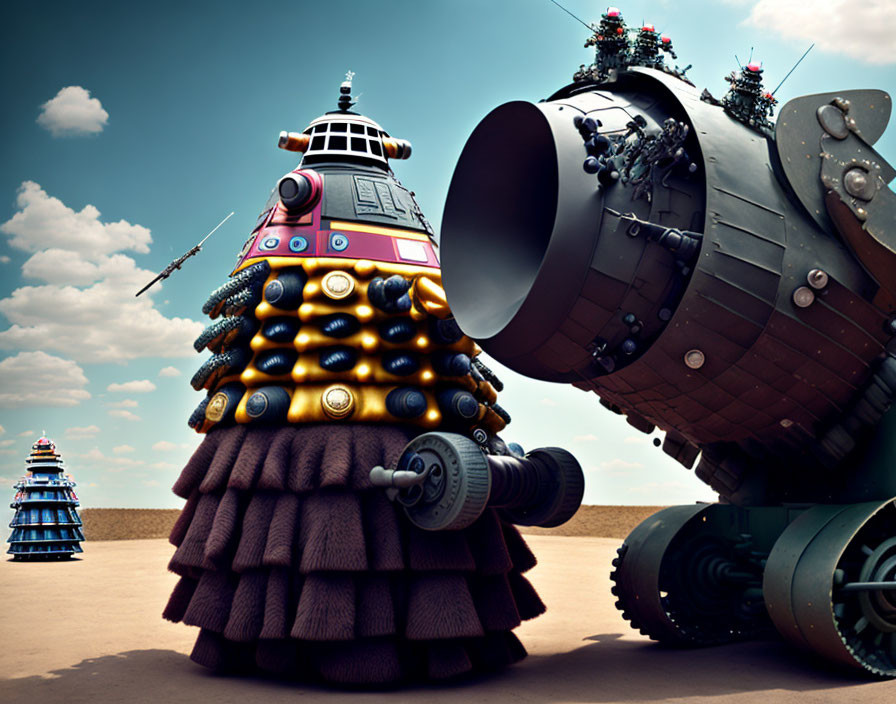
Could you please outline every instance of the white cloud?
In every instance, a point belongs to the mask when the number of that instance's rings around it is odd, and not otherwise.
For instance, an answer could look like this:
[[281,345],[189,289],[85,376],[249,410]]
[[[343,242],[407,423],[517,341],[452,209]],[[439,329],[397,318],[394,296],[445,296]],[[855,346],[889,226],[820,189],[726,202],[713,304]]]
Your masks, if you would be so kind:
[[177,377],[181,376],[181,372],[176,368],[172,366],[166,366],[160,370],[158,376],[163,377]]
[[68,428],[64,432],[65,436],[72,439],[82,439],[93,438],[100,432],[100,428],[95,425],[88,425],[90,426],[78,427],[77,426]]
[[868,0],[858,3],[847,0],[757,0],[743,24],[775,33],[787,39],[793,39],[808,43],[815,42],[818,49],[831,52],[844,54],[852,58],[872,64],[883,65],[896,62],[893,39],[896,34],[896,4],[890,0]]
[[126,399],[116,402],[110,402],[105,405],[111,408],[135,408],[139,405],[137,401],[132,399]]
[[[18,190],[16,204],[19,210],[12,218],[0,227],[1,231],[11,236],[10,245],[17,249],[31,253],[53,250],[79,253],[86,257],[91,257],[129,250],[144,254],[149,252],[149,245],[152,241],[150,230],[140,225],[132,225],[123,220],[113,223],[102,223],[99,218],[100,212],[95,206],[88,204],[78,213],[58,199],[49,195],[34,181],[24,181]],[[58,271],[57,275],[67,275],[66,271]]]
[[166,462],[155,462],[148,466],[157,469],[167,471],[176,470],[181,468],[180,466],[172,463]]
[[31,430],[27,430],[18,434],[18,437],[27,437],[31,436],[35,434],[35,431]]
[[5,447],[9,447],[15,444],[15,440],[11,439],[7,439],[7,440],[0,441],[0,447],[5,448]]
[[1,263],[5,264],[10,262],[11,258],[9,256],[5,255],[0,255],[0,263]]
[[56,96],[41,106],[41,112],[37,119],[38,124],[51,132],[54,137],[87,135],[101,133],[108,121],[109,115],[98,99],[90,97],[90,92],[79,86],[69,86],[61,88]]
[[2,435],[6,433],[6,429],[1,425],[0,426],[0,435]]
[[110,464],[117,468],[127,468],[145,465],[144,460],[130,458],[128,457],[117,456],[112,458],[108,458]]
[[139,268],[133,258],[118,252],[128,250],[147,254],[152,240],[148,229],[122,220],[116,223],[101,223],[98,209],[88,204],[79,213],[49,195],[37,183],[26,181],[20,187],[17,200],[18,211],[0,229],[9,236],[10,246],[33,254],[22,266],[22,275],[45,283],[20,287],[0,301],[0,312],[9,319],[12,327],[0,333],[0,349],[18,350],[23,349],[58,350],[79,362],[119,362],[140,357],[193,356],[192,342],[202,329],[201,323],[184,318],[167,318],[155,308],[151,291],[136,299],[134,293],[155,276],[156,272]]
[[31,406],[74,406],[91,397],[84,387],[88,381],[82,369],[75,362],[50,355],[40,351],[24,352],[0,361],[0,407],[13,408],[24,405]]
[[141,418],[135,414],[130,411],[122,409],[117,409],[108,411],[108,415],[113,417],[120,418],[130,421],[136,422],[141,420]]
[[118,455],[128,454],[135,452],[135,447],[125,444],[117,446],[112,449],[113,454]]
[[155,487],[160,486],[160,482],[156,480],[144,480],[140,483],[145,487]]
[[153,391],[157,388],[153,382],[149,380],[134,380],[123,383],[112,383],[107,386],[107,391],[114,392],[141,393],[148,393]]
[[184,443],[177,444],[166,440],[161,440],[152,445],[152,450],[162,452],[171,451],[179,449],[186,449],[190,446]]
[[82,458],[94,462],[102,461],[106,459],[105,455],[97,448],[95,447],[86,453],[85,453],[78,456]]
[[555,400],[545,397],[540,399],[538,403],[543,406],[550,407],[557,407],[559,404]]
[[582,435],[577,435],[573,437],[573,442],[580,443],[589,443],[597,441],[598,437],[593,434],[589,433]]

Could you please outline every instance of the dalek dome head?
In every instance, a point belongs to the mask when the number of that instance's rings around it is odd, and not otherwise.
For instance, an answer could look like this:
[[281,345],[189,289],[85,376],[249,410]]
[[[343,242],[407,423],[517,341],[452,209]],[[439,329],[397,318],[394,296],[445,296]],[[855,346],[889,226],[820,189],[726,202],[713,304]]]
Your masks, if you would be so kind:
[[326,161],[353,161],[358,160],[386,167],[387,159],[383,141],[389,137],[378,124],[365,116],[348,112],[338,112],[328,113],[314,120],[304,132],[310,139],[302,161],[303,166]]
[[41,436],[37,441],[32,447],[33,450],[51,450],[55,449],[55,445],[50,439],[45,436]]
[[408,141],[391,137],[378,123],[367,117],[350,110],[355,103],[351,95],[351,79],[353,75],[351,71],[341,86],[336,109],[313,120],[302,133],[281,132],[278,146],[286,150],[303,152],[302,167],[320,163],[345,162],[376,166],[388,170],[388,159],[408,159],[411,153],[411,145]]

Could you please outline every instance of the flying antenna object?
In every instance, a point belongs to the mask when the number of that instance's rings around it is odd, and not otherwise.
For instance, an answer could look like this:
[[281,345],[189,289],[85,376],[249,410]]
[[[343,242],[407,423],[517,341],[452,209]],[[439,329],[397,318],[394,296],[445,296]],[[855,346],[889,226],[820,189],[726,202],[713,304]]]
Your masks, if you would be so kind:
[[554,4],[562,10],[568,14],[587,28],[592,31],[595,29],[592,26],[582,20],[577,16],[564,7],[559,3],[554,0],[549,0]]
[[785,76],[771,94],[773,97],[787,79],[789,77],[802,61],[814,47],[814,42],[804,53],[791,69]]
[[232,216],[235,212],[231,212],[197,244],[187,252],[173,261],[160,273],[156,277],[137,292],[135,297],[140,295],[156,283],[169,277],[175,270],[179,270],[184,262],[190,257],[196,255],[201,249],[206,240]]

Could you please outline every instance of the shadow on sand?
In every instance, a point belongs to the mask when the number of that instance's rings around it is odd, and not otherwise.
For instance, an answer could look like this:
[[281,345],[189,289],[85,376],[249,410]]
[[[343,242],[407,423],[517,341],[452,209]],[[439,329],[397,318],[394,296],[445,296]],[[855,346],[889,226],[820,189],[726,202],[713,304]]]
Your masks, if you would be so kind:
[[722,697],[736,695],[737,701],[779,701],[785,696],[791,704],[802,700],[814,702],[833,701],[893,702],[895,682],[872,682],[840,672],[826,671],[818,662],[799,655],[784,644],[771,640],[703,650],[679,651],[621,638],[620,634],[602,634],[587,638],[588,644],[567,653],[550,656],[531,656],[522,663],[494,676],[474,678],[450,685],[372,692],[330,690],[278,680],[217,676],[191,662],[186,655],[169,650],[137,650],[83,661],[71,667],[52,671],[48,675],[0,680],[0,702],[22,702],[133,702],[203,702],[244,704],[248,701],[293,702],[304,694],[330,701],[399,702],[426,701],[529,702],[623,702]]

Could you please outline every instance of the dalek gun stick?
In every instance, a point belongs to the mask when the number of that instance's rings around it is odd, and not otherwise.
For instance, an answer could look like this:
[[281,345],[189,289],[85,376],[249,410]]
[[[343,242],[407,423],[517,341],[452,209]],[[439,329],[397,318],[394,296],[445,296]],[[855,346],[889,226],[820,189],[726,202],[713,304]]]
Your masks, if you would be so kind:
[[523,456],[521,448],[512,444],[506,454],[492,454],[473,440],[459,434],[432,432],[417,437],[407,445],[399,458],[395,470],[377,466],[371,469],[370,482],[385,489],[389,498],[403,505],[408,518],[417,526],[425,530],[460,530],[472,524],[487,507],[499,508],[502,519],[518,525],[553,527],[563,524],[573,516],[581,504],[584,490],[584,476],[580,465],[570,453],[559,448],[539,448]]

